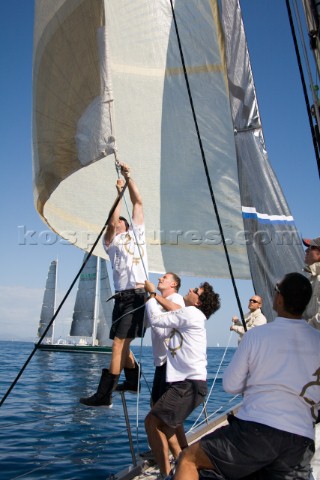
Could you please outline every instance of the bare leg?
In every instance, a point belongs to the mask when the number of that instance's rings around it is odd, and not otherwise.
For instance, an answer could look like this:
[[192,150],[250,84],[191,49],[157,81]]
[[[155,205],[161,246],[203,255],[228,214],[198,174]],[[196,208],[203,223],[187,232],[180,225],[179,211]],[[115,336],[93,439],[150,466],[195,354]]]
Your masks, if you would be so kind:
[[187,447],[188,445],[186,437],[184,430],[183,425],[179,425],[179,426],[175,428],[175,434],[169,438],[168,439],[169,446],[171,453],[172,453],[175,460],[178,458],[182,450],[183,449]]
[[109,369],[110,373],[117,375],[120,374],[124,367],[124,366],[131,365],[127,368],[134,368],[134,360],[132,352],[130,350],[130,344],[133,339],[122,339],[115,337],[113,341],[112,350],[112,355],[110,364]]
[[[129,352],[126,358],[124,365],[125,368],[129,368],[131,369],[135,368],[135,360],[134,356],[132,352],[129,348],[130,348],[130,345],[128,346]],[[131,340],[130,341],[131,343]]]
[[166,440],[168,440],[168,442],[169,448],[175,460],[178,458],[181,452],[181,450],[176,433]]
[[176,480],[198,480],[199,478],[198,469],[209,469],[214,470],[214,466],[198,442],[183,450],[179,458],[179,460],[174,478]]
[[188,444],[184,429],[183,425],[179,425],[176,429],[176,436],[181,450],[186,448],[187,446],[188,448]]
[[[174,429],[170,429],[166,426],[156,417],[153,414],[149,413],[145,420],[145,426],[148,438],[148,441],[160,470],[161,473],[168,475],[171,469],[169,459],[169,448],[168,444],[167,435],[171,438],[174,434]],[[169,430],[172,430],[171,436]],[[163,431],[166,430],[166,433]]]

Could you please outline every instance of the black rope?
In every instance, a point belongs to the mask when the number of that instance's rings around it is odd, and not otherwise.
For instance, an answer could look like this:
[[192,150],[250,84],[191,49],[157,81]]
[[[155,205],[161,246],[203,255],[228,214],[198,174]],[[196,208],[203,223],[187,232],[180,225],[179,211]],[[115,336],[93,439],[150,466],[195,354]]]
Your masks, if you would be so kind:
[[187,71],[186,69],[184,57],[178,28],[174,9],[172,0],[170,1],[177,39],[182,64],[192,113],[198,139],[200,149],[205,172],[212,201],[216,217],[218,224],[219,230],[222,240],[225,253],[230,275],[234,290],[235,295],[241,318],[242,323],[245,331],[247,331],[247,329],[241,304],[231,264],[229,255],[221,222],[212,186],[205,155],[202,142],[197,119],[195,112]]
[[113,205],[110,210],[108,217],[93,245],[76,276],[72,282],[68,290],[57,309],[47,326],[39,340],[35,345],[32,351],[23,366],[7,391],[1,400],[0,408],[16,384],[38,348],[51,326],[61,309],[82,272],[85,266],[92,254],[101,237],[109,222],[117,206],[122,198],[126,188],[127,188],[127,181],[122,190],[118,195]]
[[286,0],[286,3],[289,20],[291,31],[295,49],[300,76],[306,105],[307,112],[312,138],[318,169],[319,177],[320,175],[320,164],[319,145],[317,140],[317,136],[314,124],[313,125],[311,109],[308,97],[307,89],[299,50],[296,36],[295,31],[291,9],[289,0]]

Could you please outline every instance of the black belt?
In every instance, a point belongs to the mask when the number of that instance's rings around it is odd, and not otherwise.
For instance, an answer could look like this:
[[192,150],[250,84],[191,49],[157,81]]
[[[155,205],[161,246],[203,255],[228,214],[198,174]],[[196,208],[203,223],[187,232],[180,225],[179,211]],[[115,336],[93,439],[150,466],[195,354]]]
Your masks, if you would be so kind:
[[140,294],[145,293],[145,288],[143,287],[140,288],[123,290],[121,291],[116,291],[114,295],[107,299],[108,302],[109,300],[119,298],[136,294]]

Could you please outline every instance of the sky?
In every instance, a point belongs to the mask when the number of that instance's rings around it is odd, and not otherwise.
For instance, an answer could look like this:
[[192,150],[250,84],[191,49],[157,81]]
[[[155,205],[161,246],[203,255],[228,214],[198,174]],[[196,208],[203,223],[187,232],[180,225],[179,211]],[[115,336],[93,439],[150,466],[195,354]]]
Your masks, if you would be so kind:
[[[51,261],[58,258],[59,264],[58,298],[62,298],[80,268],[83,252],[76,248],[58,241],[50,243],[50,233],[34,208],[32,182],[32,61],[34,0],[11,0],[1,3],[0,10],[1,88],[1,136],[0,149],[2,170],[0,196],[1,221],[0,316],[0,340],[35,340],[47,272]],[[296,223],[297,228],[303,237],[313,238],[320,235],[319,220],[319,209],[320,199],[319,180],[297,64],[284,0],[243,0],[241,3],[265,140],[270,162],[278,178]],[[213,346],[237,345],[236,333],[230,334],[229,328],[232,315],[239,315],[230,280],[214,280],[210,280],[221,296],[222,307],[208,323],[208,345]],[[65,335],[71,319],[75,290],[57,318],[57,336]],[[251,283],[247,281],[237,281],[242,307],[246,312],[248,300],[253,293]],[[198,284],[200,280],[183,278],[181,293]],[[155,281],[159,277],[151,275],[151,280]],[[147,334],[145,344],[150,342]]]

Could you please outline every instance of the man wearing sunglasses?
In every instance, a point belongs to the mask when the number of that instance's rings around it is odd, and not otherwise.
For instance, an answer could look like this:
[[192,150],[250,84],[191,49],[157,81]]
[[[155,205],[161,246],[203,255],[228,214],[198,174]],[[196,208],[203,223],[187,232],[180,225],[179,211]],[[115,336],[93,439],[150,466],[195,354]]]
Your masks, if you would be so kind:
[[320,330],[320,237],[313,239],[303,239],[303,244],[307,247],[305,253],[305,262],[306,266],[304,270],[308,273],[309,277],[312,287],[312,297],[303,315],[304,318],[314,327]]
[[151,298],[147,301],[146,310],[151,328],[157,328],[159,336],[162,328],[162,336],[167,348],[167,368],[166,372],[167,390],[156,403],[148,414],[145,420],[145,425],[149,443],[163,478],[169,474],[171,468],[169,460],[169,440],[182,430],[184,421],[196,407],[203,403],[207,390],[206,321],[212,314],[220,308],[220,297],[206,281],[197,288],[190,288],[188,292],[184,297],[185,307],[175,309],[164,313],[160,312],[157,304],[155,286],[148,280],[144,285]]
[[314,428],[320,396],[320,332],[315,330],[303,320],[302,314],[311,298],[312,290],[310,283],[306,277],[300,273],[288,273],[275,287],[273,308],[277,313],[277,319],[259,328],[252,329],[245,335],[224,373],[223,384],[225,391],[231,394],[243,394],[243,401],[235,416],[230,415],[228,419],[229,424],[214,431],[183,451],[180,455],[174,480],[199,480],[199,470],[212,470],[211,479],[228,480],[236,479],[283,480],[310,480],[310,462],[314,452]]
[[[246,324],[247,330],[250,330],[251,328],[265,324],[267,321],[265,317],[261,312],[262,302],[262,297],[257,295],[253,295],[249,300],[249,304],[248,305],[249,311],[244,317]],[[245,332],[244,328],[241,322],[237,316],[232,316],[232,324],[230,328],[231,331],[235,331],[239,336],[238,343],[239,344]]]

